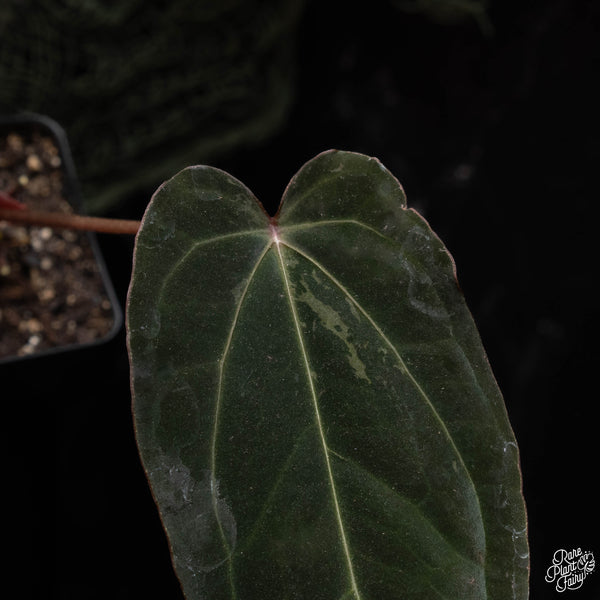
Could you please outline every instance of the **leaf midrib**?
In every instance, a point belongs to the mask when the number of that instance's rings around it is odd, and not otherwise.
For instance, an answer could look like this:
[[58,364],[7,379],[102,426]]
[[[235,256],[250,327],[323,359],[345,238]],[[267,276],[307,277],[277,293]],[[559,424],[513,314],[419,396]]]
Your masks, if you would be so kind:
[[283,258],[280,241],[275,236],[275,244],[285,288],[291,311],[305,368],[307,381],[308,381],[319,434],[323,449],[324,459],[332,495],[333,504],[344,554],[348,569],[351,587],[356,600],[362,600],[358,589],[352,560],[340,508],[336,486],[329,456],[329,450],[322,423],[318,401],[307,352],[305,346],[295,303],[291,289],[287,272]]

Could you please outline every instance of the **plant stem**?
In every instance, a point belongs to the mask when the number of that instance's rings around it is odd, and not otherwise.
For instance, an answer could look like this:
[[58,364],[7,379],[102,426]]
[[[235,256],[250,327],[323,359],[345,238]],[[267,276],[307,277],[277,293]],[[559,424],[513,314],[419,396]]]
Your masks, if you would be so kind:
[[5,220],[9,222],[51,227],[90,231],[101,233],[126,234],[136,235],[140,225],[140,221],[105,218],[31,210],[16,210],[0,208],[0,220]]

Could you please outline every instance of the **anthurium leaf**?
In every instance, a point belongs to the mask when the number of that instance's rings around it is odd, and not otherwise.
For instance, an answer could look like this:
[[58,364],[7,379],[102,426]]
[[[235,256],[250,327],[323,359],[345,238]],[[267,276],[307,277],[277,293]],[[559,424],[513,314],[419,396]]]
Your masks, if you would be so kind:
[[128,305],[128,334],[137,443],[169,540],[175,569],[187,599],[415,600],[437,598],[502,600],[527,598],[528,570],[526,523],[517,448],[502,400],[471,317],[456,283],[453,260],[423,218],[407,207],[401,185],[377,160],[355,153],[329,151],[308,162],[289,183],[276,218],[270,219],[248,189],[228,174],[210,167],[189,167],[164,184],[152,198],[138,235]]

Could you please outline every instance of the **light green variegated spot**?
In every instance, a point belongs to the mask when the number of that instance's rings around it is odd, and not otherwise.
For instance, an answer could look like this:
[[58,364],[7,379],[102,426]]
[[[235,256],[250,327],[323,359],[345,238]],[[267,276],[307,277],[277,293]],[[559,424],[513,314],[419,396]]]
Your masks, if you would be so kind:
[[139,449],[170,543],[175,570],[188,600],[308,600],[525,599],[528,594],[528,551],[518,452],[505,408],[468,309],[457,286],[452,258],[425,221],[406,205],[401,184],[375,159],[355,153],[328,151],[308,162],[289,183],[276,218],[270,219],[248,189],[225,172],[205,166],[187,168],[160,187],[148,207],[137,238],[127,317],[136,433]]

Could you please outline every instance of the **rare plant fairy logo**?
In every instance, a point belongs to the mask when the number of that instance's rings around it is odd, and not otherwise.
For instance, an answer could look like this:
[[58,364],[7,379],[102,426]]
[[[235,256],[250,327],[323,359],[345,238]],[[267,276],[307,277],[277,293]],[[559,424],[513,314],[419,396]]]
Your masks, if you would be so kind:
[[553,555],[552,564],[547,570],[545,580],[548,583],[554,583],[555,587],[558,592],[563,592],[567,590],[574,590],[581,587],[586,577],[593,572],[595,565],[593,553],[589,551],[582,551],[580,547],[568,551],[564,549],[557,550]]

